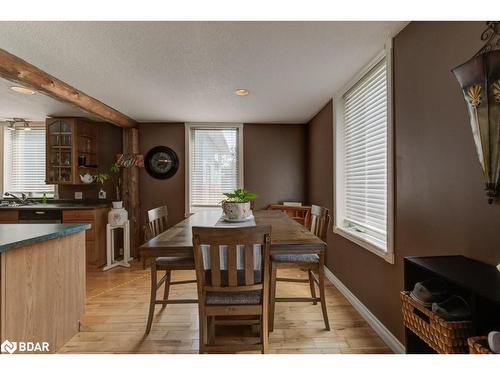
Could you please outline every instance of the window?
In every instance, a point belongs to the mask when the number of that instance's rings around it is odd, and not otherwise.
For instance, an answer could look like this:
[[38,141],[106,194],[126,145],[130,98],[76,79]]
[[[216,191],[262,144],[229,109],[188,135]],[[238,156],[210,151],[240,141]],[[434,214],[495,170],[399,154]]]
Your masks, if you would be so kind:
[[186,124],[187,158],[189,165],[186,182],[187,190],[187,212],[192,213],[208,207],[218,207],[224,198],[222,193],[231,191],[243,185],[242,170],[243,163],[242,156],[242,125]]
[[346,89],[337,101],[335,183],[335,231],[371,251],[393,263],[392,242],[392,201],[392,171],[390,75],[390,55],[384,53],[368,66],[358,79]]
[[45,127],[32,125],[30,131],[22,130],[11,130],[6,127],[2,129],[4,137],[3,180],[3,192],[9,192],[24,193],[32,197],[41,196],[44,192],[53,197],[54,191],[54,185],[49,185],[45,184]]

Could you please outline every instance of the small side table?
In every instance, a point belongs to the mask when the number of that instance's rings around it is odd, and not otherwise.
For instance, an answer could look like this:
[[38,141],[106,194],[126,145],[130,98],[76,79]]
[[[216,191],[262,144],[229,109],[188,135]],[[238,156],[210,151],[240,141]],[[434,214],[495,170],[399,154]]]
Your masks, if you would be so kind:
[[[129,261],[134,259],[130,257],[130,239],[129,220],[121,225],[115,225],[107,224],[107,248],[106,246],[107,254],[107,265],[103,269],[104,272],[115,267],[119,266],[126,267],[130,267]],[[114,249],[115,245],[114,236],[114,230],[119,228],[123,228],[123,243],[124,249],[123,260],[117,262],[114,257]]]

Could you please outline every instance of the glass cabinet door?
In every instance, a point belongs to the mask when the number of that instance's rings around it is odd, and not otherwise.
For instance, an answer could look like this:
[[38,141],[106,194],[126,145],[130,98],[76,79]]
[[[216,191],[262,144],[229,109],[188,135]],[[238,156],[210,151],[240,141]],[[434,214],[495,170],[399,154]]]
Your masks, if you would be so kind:
[[73,134],[71,124],[64,120],[60,120],[54,122],[48,126],[48,151],[48,174],[47,178],[49,183],[58,182],[71,182],[72,178],[72,148]]

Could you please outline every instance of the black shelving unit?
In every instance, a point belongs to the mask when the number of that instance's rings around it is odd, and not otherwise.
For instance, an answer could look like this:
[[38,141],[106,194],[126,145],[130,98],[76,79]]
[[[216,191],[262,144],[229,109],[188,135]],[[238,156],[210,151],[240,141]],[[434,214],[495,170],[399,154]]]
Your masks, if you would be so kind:
[[[405,290],[412,290],[415,283],[433,277],[440,277],[447,281],[453,292],[465,298],[471,306],[474,335],[483,335],[493,330],[500,330],[500,273],[496,267],[485,263],[462,256],[413,257],[405,257],[404,262],[404,284]],[[428,345],[409,329],[405,327],[405,340],[406,352],[410,354],[421,353],[436,353]]]

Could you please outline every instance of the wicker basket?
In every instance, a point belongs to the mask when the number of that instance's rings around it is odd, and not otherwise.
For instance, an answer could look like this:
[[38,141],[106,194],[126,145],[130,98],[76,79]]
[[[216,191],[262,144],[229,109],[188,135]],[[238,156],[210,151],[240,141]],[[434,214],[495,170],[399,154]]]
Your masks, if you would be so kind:
[[486,336],[479,336],[475,337],[472,337],[468,338],[469,353],[472,354],[493,354],[491,350],[489,349],[488,340]]
[[446,321],[435,314],[430,310],[417,302],[410,297],[408,292],[401,292],[403,320],[405,326],[411,330],[432,348],[439,353],[445,354],[468,353],[468,347],[467,338],[472,336],[472,321]]

